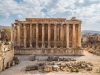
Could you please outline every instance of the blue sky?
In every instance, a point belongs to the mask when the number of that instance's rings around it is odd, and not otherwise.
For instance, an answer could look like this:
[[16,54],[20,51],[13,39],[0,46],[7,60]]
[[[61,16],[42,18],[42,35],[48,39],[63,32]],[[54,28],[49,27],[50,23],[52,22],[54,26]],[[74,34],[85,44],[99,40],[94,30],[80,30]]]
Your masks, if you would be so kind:
[[31,17],[36,18],[34,17],[39,18],[64,18],[69,19],[74,16],[78,19],[80,19],[82,22],[82,30],[95,30],[99,31],[100,29],[100,0],[0,0],[0,25],[3,25],[10,26],[12,22],[13,24],[15,19],[21,20],[25,20],[25,18],[33,18]]

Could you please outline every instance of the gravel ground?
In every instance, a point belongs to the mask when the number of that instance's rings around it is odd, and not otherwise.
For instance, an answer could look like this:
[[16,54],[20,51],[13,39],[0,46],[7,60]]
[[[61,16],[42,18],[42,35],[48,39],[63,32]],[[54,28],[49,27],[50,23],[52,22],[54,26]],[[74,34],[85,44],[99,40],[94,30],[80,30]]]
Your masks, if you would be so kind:
[[[97,69],[99,69],[100,67],[100,56],[98,56],[91,54],[86,51],[84,51],[84,54],[86,55],[82,56],[60,56],[63,57],[67,57],[74,58],[78,61],[83,61],[90,62],[94,64],[93,70],[89,72],[85,71],[87,72],[70,73],[71,72],[56,72],[44,73],[40,73],[37,71],[31,72],[33,73],[29,72],[25,72],[24,70],[25,66],[35,64],[33,63],[37,63],[37,61],[33,62],[28,60],[29,56],[30,55],[15,55],[18,56],[20,60],[20,64],[13,66],[8,69],[6,69],[0,73],[0,75],[100,75],[100,73],[97,73]],[[44,56],[37,56],[37,58],[41,58],[42,59],[43,58],[44,59],[48,57]]]

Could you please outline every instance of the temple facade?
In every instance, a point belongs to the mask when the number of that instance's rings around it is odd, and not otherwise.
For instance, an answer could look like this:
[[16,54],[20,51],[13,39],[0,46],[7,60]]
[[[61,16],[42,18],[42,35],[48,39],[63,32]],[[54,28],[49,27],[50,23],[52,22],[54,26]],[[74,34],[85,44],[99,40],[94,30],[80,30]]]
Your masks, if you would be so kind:
[[26,18],[26,21],[21,21],[15,20],[15,23],[12,24],[12,44],[14,45],[15,53],[16,54],[33,54],[31,53],[40,54],[63,54],[68,55],[68,50],[74,49],[72,50],[74,50],[73,54],[71,54],[72,52],[69,54],[71,55],[75,55],[75,49],[73,48],[78,47],[80,49],[79,54],[81,55],[82,51],[80,48],[81,48],[81,21],[75,18],[76,17],[71,17],[73,18],[69,20],[66,20],[66,18]]

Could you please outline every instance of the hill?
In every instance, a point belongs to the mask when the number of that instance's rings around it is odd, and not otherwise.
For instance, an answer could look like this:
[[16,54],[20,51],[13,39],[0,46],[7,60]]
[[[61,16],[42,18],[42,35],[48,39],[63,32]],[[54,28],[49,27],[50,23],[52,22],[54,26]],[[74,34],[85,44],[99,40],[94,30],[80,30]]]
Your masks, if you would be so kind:
[[87,33],[90,35],[96,34],[100,35],[100,31],[88,30],[84,30],[81,32],[84,37]]
[[11,28],[11,26],[6,26],[0,25],[0,29],[5,28]]

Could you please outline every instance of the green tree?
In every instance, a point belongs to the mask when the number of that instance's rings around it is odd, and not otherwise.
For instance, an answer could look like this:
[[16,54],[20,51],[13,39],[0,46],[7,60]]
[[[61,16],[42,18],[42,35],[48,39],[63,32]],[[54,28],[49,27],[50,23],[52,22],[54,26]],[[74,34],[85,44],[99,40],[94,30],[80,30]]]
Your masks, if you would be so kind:
[[11,41],[11,29],[9,28],[3,28],[1,31],[1,40],[4,41]]

